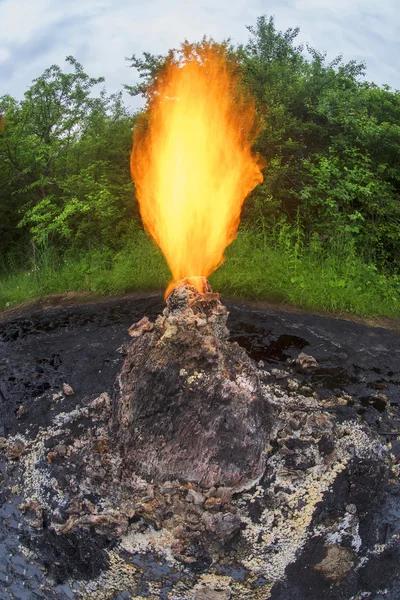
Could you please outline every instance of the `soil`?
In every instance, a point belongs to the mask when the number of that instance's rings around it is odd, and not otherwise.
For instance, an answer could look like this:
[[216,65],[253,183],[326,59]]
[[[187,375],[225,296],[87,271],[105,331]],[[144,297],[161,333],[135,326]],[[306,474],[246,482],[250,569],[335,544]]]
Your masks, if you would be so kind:
[[[193,550],[192,563],[180,564],[145,550],[118,546],[115,537],[93,527],[59,535],[42,522],[36,530],[21,507],[25,491],[21,488],[22,458],[29,456],[31,440],[52,427],[56,417],[87,406],[103,393],[113,394],[116,377],[122,366],[123,356],[118,349],[129,342],[128,328],[145,315],[152,320],[163,310],[164,302],[157,294],[82,304],[38,305],[3,314],[0,324],[0,517],[0,599],[60,599],[81,597],[125,599],[130,598],[242,598],[239,586],[247,586],[251,598],[270,598],[274,600],[316,600],[322,597],[333,599],[399,600],[400,596],[400,487],[398,481],[400,456],[400,334],[394,330],[336,318],[278,310],[273,307],[227,301],[231,340],[237,341],[257,363],[264,380],[278,398],[293,392],[316,402],[341,425],[350,422],[367,431],[387,447],[386,472],[380,471],[380,461],[354,460],[349,471],[339,473],[321,502],[317,503],[309,530],[314,531],[285,569],[285,578],[274,581],[259,568],[252,573],[248,563],[231,561],[232,552],[227,548],[225,558],[213,563],[209,553],[201,547]],[[361,540],[366,559],[362,562],[350,544],[337,545],[338,534],[330,534],[331,547],[324,536],[315,534],[329,523],[352,514],[353,506],[357,507]],[[90,585],[114,568],[122,572],[114,595],[102,596],[94,584],[92,597]],[[255,495],[250,502],[253,523],[257,523],[268,508],[267,496]],[[318,438],[319,454],[330,456],[332,441],[329,435]],[[310,368],[299,357],[302,353],[317,360]],[[77,426],[82,431],[91,424],[80,417]],[[142,521],[139,525],[145,536],[150,525]],[[70,435],[74,438],[81,434],[72,427]],[[263,486],[271,485],[267,472]],[[287,461],[287,467],[295,470],[298,466]]]

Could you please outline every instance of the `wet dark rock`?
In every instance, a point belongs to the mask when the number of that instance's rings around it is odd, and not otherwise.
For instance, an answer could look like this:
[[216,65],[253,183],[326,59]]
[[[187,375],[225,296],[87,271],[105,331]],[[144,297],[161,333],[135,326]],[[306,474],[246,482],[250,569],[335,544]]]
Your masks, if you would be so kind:
[[[264,474],[250,489],[238,491],[228,486],[212,486],[210,491],[176,478],[158,484],[145,479],[122,462],[108,429],[113,382],[122,365],[121,345],[127,354],[134,341],[156,334],[151,325],[162,308],[162,301],[154,297],[143,301],[113,301],[100,305],[52,309],[10,319],[0,325],[0,348],[6,351],[0,359],[0,431],[5,441],[0,452],[0,502],[0,595],[13,584],[16,590],[29,589],[30,598],[61,600],[84,597],[93,600],[110,600],[118,597],[195,598],[197,593],[226,593],[232,598],[284,600],[348,600],[353,597],[396,599],[400,596],[399,572],[400,492],[398,488],[399,374],[400,346],[398,334],[338,320],[229,305],[231,338],[239,342],[260,365],[256,369],[263,394],[275,415],[267,442]],[[319,367],[308,372],[298,369],[295,360],[303,349],[317,360]],[[26,445],[19,458],[6,458],[6,447],[19,439]],[[127,331],[133,320],[140,321],[145,313],[149,318],[133,330],[141,333],[130,337]],[[63,382],[71,384],[75,395],[63,395]],[[273,368],[285,372],[285,378],[271,375]],[[339,559],[331,550],[339,547]],[[50,463],[46,455],[55,453]]]
[[400,440],[396,440],[392,442],[391,443],[391,451],[397,460],[400,461]]
[[42,533],[30,536],[22,537],[28,548],[36,551],[42,563],[46,569],[47,575],[56,584],[61,584],[72,577],[78,580],[89,580],[97,577],[109,565],[109,559],[106,550],[112,547],[113,542],[93,531],[87,531],[83,530],[77,533],[68,533],[61,536],[45,528]]

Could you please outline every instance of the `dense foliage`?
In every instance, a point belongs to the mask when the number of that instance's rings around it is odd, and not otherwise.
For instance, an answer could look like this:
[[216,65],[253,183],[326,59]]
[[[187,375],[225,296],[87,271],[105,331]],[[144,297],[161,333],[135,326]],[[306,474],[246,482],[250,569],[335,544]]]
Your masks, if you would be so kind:
[[[364,81],[365,66],[354,61],[345,64],[340,56],[328,63],[324,53],[296,44],[299,29],[277,32],[272,18],[260,17],[255,26],[249,27],[249,43],[236,47],[225,45],[242,70],[244,84],[255,97],[263,126],[255,147],[265,161],[264,181],[246,202],[242,225],[247,236],[255,236],[259,269],[262,253],[279,246],[292,257],[287,264],[297,266],[285,275],[285,287],[296,286],[299,296],[281,293],[278,298],[300,303],[308,273],[298,265],[301,256],[318,256],[317,263],[328,265],[334,254],[359,272],[366,273],[364,286],[378,286],[396,314],[399,309],[400,223],[400,92]],[[122,92],[108,96],[104,89],[95,93],[103,79],[89,77],[75,58],[67,57],[67,73],[54,64],[34,81],[21,102],[7,95],[0,98],[0,265],[5,273],[29,266],[36,271],[44,255],[54,264],[79,259],[79,265],[94,253],[101,256],[106,270],[122,264],[125,251],[132,266],[135,252],[143,239],[129,169],[132,128],[136,116],[123,103]],[[163,67],[165,57],[145,54],[129,59],[141,78],[139,84],[125,87],[125,93],[146,95],[150,84]],[[348,288],[355,276],[331,269],[329,277],[333,288]],[[129,289],[129,267],[126,271],[125,287]],[[253,294],[269,295],[262,287]],[[358,293],[363,294],[363,282],[358,282]],[[244,294],[243,284],[235,287]],[[349,305],[348,310],[362,310]]]
[[129,155],[131,144],[132,116],[122,103],[122,93],[107,97],[103,89],[96,98],[91,94],[93,87],[102,82],[102,78],[90,78],[75,59],[68,57],[67,62],[73,69],[73,73],[65,73],[57,66],[53,65],[34,81],[21,103],[9,96],[3,96],[0,101],[5,125],[0,137],[0,251],[4,261],[16,260],[18,264],[42,248],[49,245],[61,251],[70,247],[86,249],[91,245],[103,244],[114,248],[120,232],[126,230],[128,220],[134,216],[133,188],[129,170]]
[[364,65],[351,62],[344,65],[340,56],[329,64],[325,64],[325,55],[309,48],[310,60],[303,55],[303,49],[294,45],[298,30],[289,30],[284,33],[276,33],[272,19],[261,17],[254,28],[250,28],[250,39],[248,45],[241,49],[246,77],[260,104],[266,110],[265,129],[258,140],[258,149],[269,161],[264,184],[254,195],[254,207],[257,215],[283,212],[293,223],[298,213],[308,238],[315,233],[324,238],[341,235],[352,239],[361,253],[381,266],[398,269],[400,262],[400,238],[398,234],[400,219],[400,93],[362,81]]

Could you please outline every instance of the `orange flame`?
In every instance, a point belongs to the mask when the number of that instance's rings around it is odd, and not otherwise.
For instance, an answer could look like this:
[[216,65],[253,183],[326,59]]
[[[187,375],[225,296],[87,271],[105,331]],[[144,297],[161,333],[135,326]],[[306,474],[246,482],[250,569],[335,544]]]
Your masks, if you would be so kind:
[[167,289],[166,296],[180,279],[188,278],[202,293],[202,283],[224,260],[224,250],[236,236],[243,201],[253,188],[263,180],[261,165],[250,149],[256,135],[254,102],[241,88],[235,65],[227,60],[226,49],[216,44],[205,42],[199,46],[183,46],[184,59],[169,58],[150,91],[147,111],[135,125],[131,169],[144,225],[164,254],[174,279]]

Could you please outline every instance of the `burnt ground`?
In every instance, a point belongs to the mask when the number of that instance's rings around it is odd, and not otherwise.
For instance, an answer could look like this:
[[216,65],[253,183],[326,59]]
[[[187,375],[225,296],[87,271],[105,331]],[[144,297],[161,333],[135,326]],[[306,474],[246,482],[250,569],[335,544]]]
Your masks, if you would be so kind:
[[[110,301],[85,305],[27,309],[19,315],[4,316],[0,324],[0,439],[21,434],[29,439],[48,427],[56,414],[70,411],[105,392],[112,394],[115,379],[124,358],[117,349],[130,339],[127,332],[130,325],[144,316],[154,319],[164,308],[161,297],[153,296]],[[333,318],[258,308],[244,304],[226,302],[230,313],[228,324],[232,336],[266,372],[266,377],[283,391],[295,384],[304,396],[315,393],[326,401],[333,396],[344,399],[335,410],[338,421],[352,419],[363,422],[378,433],[384,443],[390,443],[394,462],[400,462],[400,333],[385,329]],[[50,531],[36,543],[27,535],[23,516],[18,508],[21,500],[12,488],[18,475],[18,462],[6,472],[4,457],[0,454],[0,599],[74,598],[73,586],[67,581],[96,578],[107,566],[111,541],[93,532],[79,538],[64,536],[62,545]],[[368,563],[355,585],[362,585],[363,598],[370,600],[400,600],[400,553],[398,543]],[[297,561],[288,566],[286,586],[275,585],[270,596],[274,600],[312,600],[327,591],[319,589],[318,576],[307,567],[320,561],[322,549],[315,546],[306,548]],[[160,597],[167,598],[169,583],[179,577],[191,579],[191,572],[176,573],[152,557],[139,554],[129,559],[143,569],[143,579],[137,583],[136,598],[149,596],[146,580],[163,578],[166,582]],[[383,542],[400,535],[400,493],[398,483],[394,482],[385,498],[380,515]],[[308,372],[297,369],[294,362],[301,351],[318,359],[318,368]],[[70,385],[74,393],[53,401],[54,395],[63,391],[63,384]],[[196,568],[201,570],[208,567],[200,555]],[[117,594],[114,598],[131,598],[129,594]],[[353,587],[346,599],[355,598]],[[239,569],[237,577],[246,577]],[[261,577],[256,586],[264,585]]]

